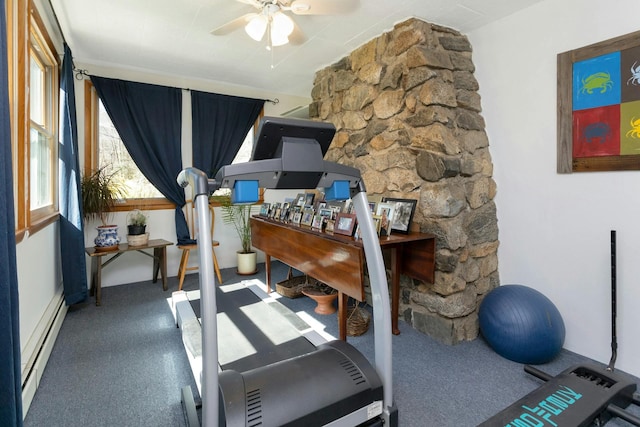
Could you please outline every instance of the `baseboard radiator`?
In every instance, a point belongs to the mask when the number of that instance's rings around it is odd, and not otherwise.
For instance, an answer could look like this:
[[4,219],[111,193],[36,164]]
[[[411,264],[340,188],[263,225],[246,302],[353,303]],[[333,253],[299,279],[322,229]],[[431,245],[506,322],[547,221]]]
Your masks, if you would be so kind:
[[42,316],[35,330],[29,338],[21,353],[22,369],[22,389],[23,417],[25,417],[38,387],[45,368],[67,311],[67,307],[64,301],[64,297],[61,289],[52,299]]

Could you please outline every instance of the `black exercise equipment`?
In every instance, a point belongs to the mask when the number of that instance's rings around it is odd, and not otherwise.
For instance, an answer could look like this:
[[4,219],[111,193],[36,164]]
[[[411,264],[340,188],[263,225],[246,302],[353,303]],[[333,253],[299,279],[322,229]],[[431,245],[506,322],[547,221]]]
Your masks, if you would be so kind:
[[601,426],[608,422],[612,417],[618,417],[640,427],[640,418],[624,410],[631,404],[640,405],[640,398],[636,392],[637,386],[629,377],[613,371],[617,353],[616,318],[616,232],[611,230],[611,283],[612,305],[612,357],[606,368],[593,364],[580,365],[568,369],[554,377],[532,366],[525,365],[524,370],[547,383],[516,402],[480,425],[481,426],[523,426],[555,426],[559,427],[588,426],[592,425]]
[[[334,127],[325,123],[268,117],[262,119],[253,160],[247,163],[223,166],[212,181],[196,168],[187,168],[179,174],[178,181],[183,187],[191,185],[198,215],[202,338],[202,425],[207,426],[349,426],[397,425],[397,410],[392,400],[391,323],[386,273],[378,238],[369,209],[365,188],[357,169],[323,160],[323,156],[335,131]],[[335,341],[320,345],[310,352],[244,371],[224,368],[218,365],[217,305],[210,243],[208,193],[221,188],[233,188],[232,201],[242,203],[256,202],[259,188],[296,189],[325,187],[327,200],[352,198],[360,229],[369,274],[374,312],[375,366],[348,343]],[[188,425],[200,425],[190,387],[182,390]]]

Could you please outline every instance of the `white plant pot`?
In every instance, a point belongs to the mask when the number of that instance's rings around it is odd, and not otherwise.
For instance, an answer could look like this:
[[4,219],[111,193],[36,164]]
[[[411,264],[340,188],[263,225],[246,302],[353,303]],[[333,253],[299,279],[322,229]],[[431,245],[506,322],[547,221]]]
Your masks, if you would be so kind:
[[241,275],[248,275],[255,274],[257,270],[256,268],[257,258],[257,252],[246,253],[242,253],[238,250],[237,255],[238,266],[237,273]]

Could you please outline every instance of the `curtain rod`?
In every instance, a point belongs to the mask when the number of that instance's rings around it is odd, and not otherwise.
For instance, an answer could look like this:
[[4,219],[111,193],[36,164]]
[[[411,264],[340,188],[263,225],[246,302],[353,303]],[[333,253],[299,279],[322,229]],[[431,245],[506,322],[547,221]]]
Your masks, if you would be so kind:
[[[82,80],[87,77],[90,77],[89,71],[85,69],[81,69],[74,67],[75,78],[78,80]],[[278,98],[273,98],[275,99],[266,99],[263,101],[271,103],[274,105],[276,105],[280,102]],[[191,91],[191,89],[189,88],[179,88],[184,90]]]

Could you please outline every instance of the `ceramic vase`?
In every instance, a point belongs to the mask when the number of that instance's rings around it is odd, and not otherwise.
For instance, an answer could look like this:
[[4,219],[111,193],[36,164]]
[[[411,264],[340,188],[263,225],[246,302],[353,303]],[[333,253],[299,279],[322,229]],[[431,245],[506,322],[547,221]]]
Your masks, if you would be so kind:
[[120,239],[118,235],[118,226],[114,225],[108,225],[106,226],[101,226],[97,227],[98,232],[98,236],[95,238],[94,243],[97,248],[108,248],[117,246],[120,242]]

